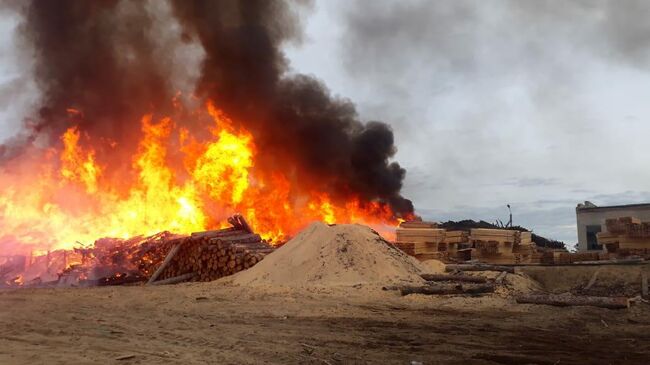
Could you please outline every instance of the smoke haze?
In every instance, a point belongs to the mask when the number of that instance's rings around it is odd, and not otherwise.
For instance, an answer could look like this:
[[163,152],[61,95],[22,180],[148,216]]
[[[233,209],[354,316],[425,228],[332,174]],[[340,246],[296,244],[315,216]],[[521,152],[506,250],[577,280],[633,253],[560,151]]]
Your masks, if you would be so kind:
[[[202,100],[211,100],[230,117],[252,132],[260,153],[259,164],[292,172],[292,178],[340,198],[357,196],[366,201],[378,200],[389,203],[397,213],[413,212],[412,203],[399,194],[406,171],[391,160],[397,151],[390,126],[381,122],[362,123],[352,101],[331,96],[326,86],[314,77],[287,73],[289,65],[282,48],[286,42],[301,40],[300,20],[293,8],[302,5],[283,1],[172,1],[171,6],[148,2],[121,0],[94,2],[79,0],[54,2],[36,1],[10,4],[12,9],[23,15],[18,34],[33,56],[33,75],[41,95],[37,109],[26,122],[21,137],[1,146],[5,158],[38,140],[46,145],[57,143],[60,135],[72,125],[78,125],[80,132],[116,142],[117,148],[102,153],[128,156],[133,153],[139,133],[138,121],[143,111],[164,115],[169,113],[178,75],[196,78],[195,94]],[[191,65],[175,62],[173,50],[187,50],[200,64],[199,72],[192,76]],[[174,32],[161,32],[161,22],[166,22]]]

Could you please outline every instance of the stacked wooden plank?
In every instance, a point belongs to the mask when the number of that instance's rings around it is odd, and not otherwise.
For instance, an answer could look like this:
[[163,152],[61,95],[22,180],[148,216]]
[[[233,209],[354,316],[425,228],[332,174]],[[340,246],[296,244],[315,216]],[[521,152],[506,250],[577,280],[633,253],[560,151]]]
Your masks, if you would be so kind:
[[554,264],[569,264],[588,261],[597,261],[602,258],[599,252],[558,252],[554,258]]
[[605,252],[614,253],[621,257],[637,255],[650,259],[650,222],[641,222],[638,218],[632,217],[623,217],[619,218],[606,219],[605,223],[606,231],[597,234],[598,243],[602,245]]
[[468,233],[463,231],[446,231],[445,229],[437,228],[436,222],[428,222],[415,221],[411,222],[402,222],[396,232],[396,240],[395,245],[407,253],[421,260],[436,259],[447,261],[450,257],[455,257],[460,246],[464,243],[468,243]]
[[449,257],[454,258],[458,258],[458,254],[459,250],[469,247],[469,232],[457,230],[458,231],[445,231],[445,238],[443,242],[439,243],[438,248],[439,252],[446,252]]
[[411,255],[425,254],[439,251],[438,246],[445,238],[445,230],[437,228],[400,228],[402,227],[396,229],[396,246]]
[[396,240],[395,245],[408,254],[422,259],[429,258],[434,254],[438,252],[438,246],[440,242],[444,241],[445,235],[445,230],[437,228],[437,224],[434,222],[413,221],[409,222],[402,222],[396,230]]
[[525,263],[540,262],[544,255],[537,252],[532,241],[532,234],[529,232],[522,232],[514,230],[500,229],[488,229],[479,228],[470,230],[470,241],[474,250],[472,258],[481,261],[492,263]]
[[404,229],[415,228],[413,229],[424,228],[438,228],[438,224],[436,222],[420,221],[405,221],[400,223],[399,227]]

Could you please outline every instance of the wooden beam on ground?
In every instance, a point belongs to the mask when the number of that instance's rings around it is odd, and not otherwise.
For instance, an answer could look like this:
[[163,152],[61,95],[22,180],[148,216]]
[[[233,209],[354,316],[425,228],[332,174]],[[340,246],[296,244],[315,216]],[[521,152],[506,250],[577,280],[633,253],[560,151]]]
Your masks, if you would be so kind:
[[427,281],[436,282],[453,281],[458,282],[481,283],[487,283],[487,278],[479,276],[457,275],[432,274],[421,274],[420,276]]
[[187,281],[192,279],[196,274],[194,273],[188,273],[186,274],[180,275],[178,276],[163,280],[156,281],[151,284],[152,285],[166,285],[175,284]]
[[601,269],[597,269],[594,273],[587,285],[585,286],[583,290],[589,290],[595,283],[599,274],[600,270]]
[[459,271],[504,271],[510,273],[515,273],[515,267],[506,266],[502,266],[486,264],[448,264],[445,271],[450,272],[458,270]]
[[488,284],[458,284],[456,285],[435,285],[413,286],[402,286],[395,288],[400,291],[403,296],[411,294],[440,295],[476,294],[489,293],[494,292],[495,289],[494,285]]
[[641,283],[642,297],[644,298],[648,298],[649,294],[648,279],[648,275],[646,272],[642,272],[641,275]]
[[626,297],[602,297],[584,296],[564,295],[542,294],[533,294],[529,295],[521,295],[516,298],[517,303],[528,304],[538,304],[564,307],[565,306],[591,306],[612,309],[625,309],[629,308],[629,299]]
[[506,277],[508,273],[506,271],[502,271],[495,279],[495,284],[502,284]]

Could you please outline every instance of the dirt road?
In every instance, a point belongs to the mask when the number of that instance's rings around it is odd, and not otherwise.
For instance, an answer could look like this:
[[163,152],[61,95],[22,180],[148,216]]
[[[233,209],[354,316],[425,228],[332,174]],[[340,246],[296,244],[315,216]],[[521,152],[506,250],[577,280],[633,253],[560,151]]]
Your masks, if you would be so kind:
[[640,304],[628,310],[616,311],[593,308],[555,308],[539,306],[517,305],[510,299],[496,296],[479,298],[437,298],[418,296],[399,297],[396,293],[367,289],[255,289],[227,286],[219,282],[161,287],[123,287],[79,289],[31,289],[0,292],[0,364],[285,364],[289,363],[338,364],[360,363],[408,364],[412,361],[436,364],[650,364],[650,305]]

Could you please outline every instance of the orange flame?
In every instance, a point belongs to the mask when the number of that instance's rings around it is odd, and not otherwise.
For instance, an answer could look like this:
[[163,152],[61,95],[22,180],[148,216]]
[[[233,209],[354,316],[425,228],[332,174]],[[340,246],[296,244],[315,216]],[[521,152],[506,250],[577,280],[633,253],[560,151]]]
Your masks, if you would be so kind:
[[61,138],[64,148],[60,156],[62,165],[61,170],[61,175],[70,181],[74,181],[81,182],[89,193],[94,193],[97,189],[97,179],[101,172],[101,168],[96,165],[95,160],[95,153],[92,149],[86,152],[78,146],[80,134],[76,127],[68,129]]
[[[88,244],[101,237],[127,238],[141,234],[149,235],[166,230],[182,234],[222,227],[226,217],[236,212],[244,214],[255,230],[273,242],[282,242],[311,222],[318,220],[330,223],[364,223],[387,232],[398,222],[387,205],[351,197],[344,201],[338,201],[325,192],[312,190],[307,186],[300,186],[280,167],[274,170],[262,169],[256,165],[257,148],[252,134],[234,123],[210,102],[198,114],[212,122],[208,135],[194,134],[187,129],[178,127],[170,116],[155,121],[152,114],[141,118],[141,137],[130,163],[124,160],[117,173],[114,161],[109,165],[110,156],[99,155],[96,151],[113,149],[115,142],[101,139],[93,140],[75,127],[69,128],[61,137],[61,149],[41,151],[0,169],[0,242],[15,242],[30,250],[70,248],[79,243]],[[69,109],[76,118],[84,114],[80,111]]]

